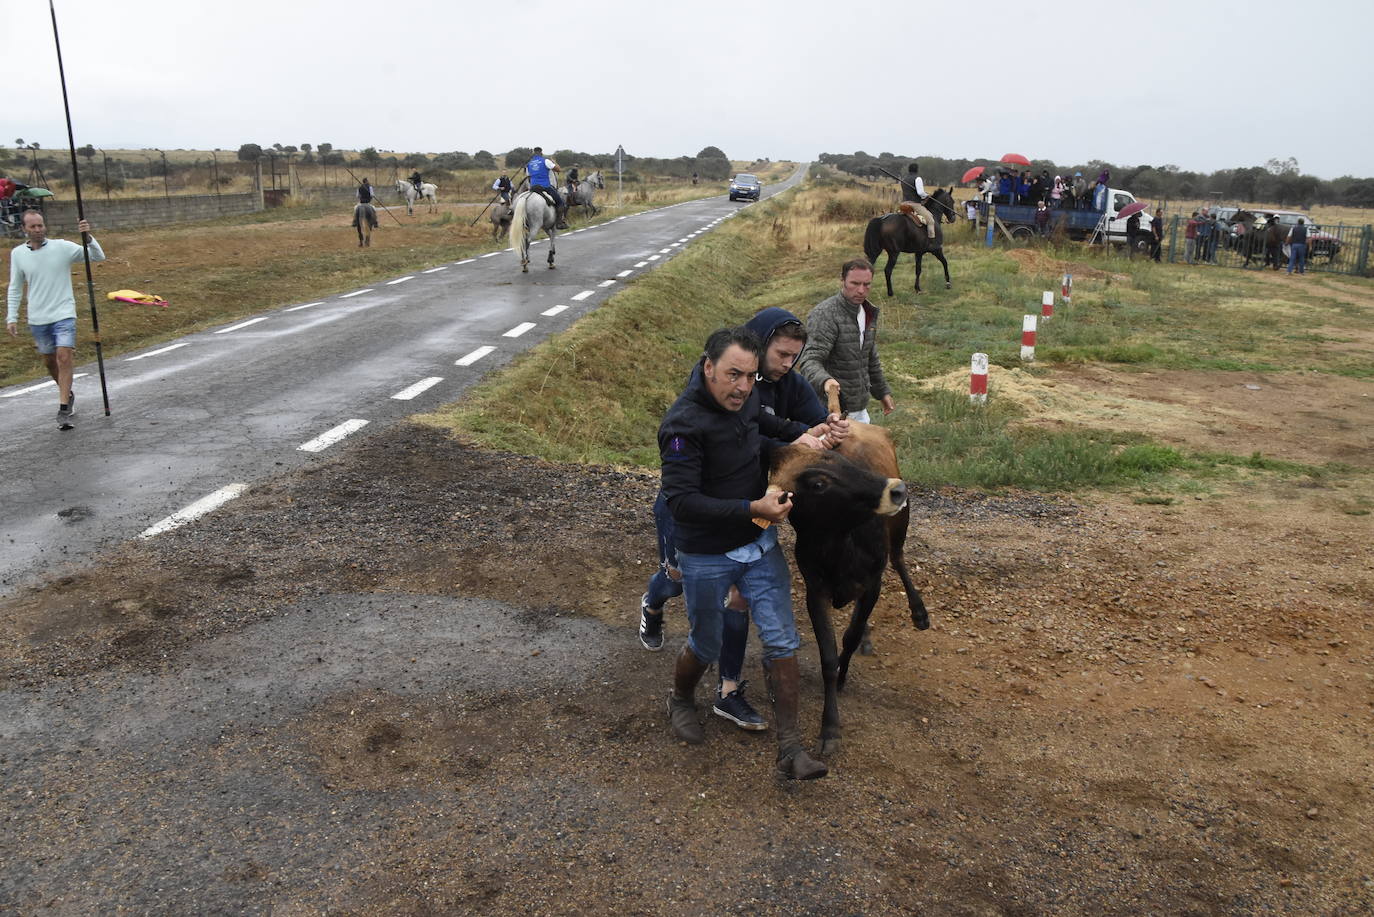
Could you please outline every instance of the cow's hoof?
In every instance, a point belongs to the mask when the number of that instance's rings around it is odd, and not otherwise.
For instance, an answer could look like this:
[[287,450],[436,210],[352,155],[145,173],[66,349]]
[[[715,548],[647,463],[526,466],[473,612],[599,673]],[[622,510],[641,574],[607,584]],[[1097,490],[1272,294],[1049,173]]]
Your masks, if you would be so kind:
[[946,284],[946,288],[947,290],[952,289],[952,285],[948,282]]

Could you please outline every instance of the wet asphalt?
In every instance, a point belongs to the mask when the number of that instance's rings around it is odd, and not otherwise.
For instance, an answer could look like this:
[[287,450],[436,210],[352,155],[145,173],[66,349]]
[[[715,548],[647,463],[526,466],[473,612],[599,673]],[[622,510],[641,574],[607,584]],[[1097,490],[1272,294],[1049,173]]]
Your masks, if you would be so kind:
[[[299,447],[351,420],[358,429],[350,437],[370,435],[407,416],[454,400],[486,374],[595,308],[636,276],[665,262],[748,203],[731,203],[723,196],[659,208],[557,236],[556,270],[545,268],[547,240],[532,247],[530,273],[521,274],[516,254],[501,250],[463,262],[440,264],[352,291],[288,307],[105,361],[113,414],[105,418],[94,363],[76,369],[77,429],[63,432],[56,429],[54,388],[25,384],[0,390],[0,508],[0,594],[59,575],[71,565],[99,559],[102,546],[131,538],[228,485],[255,483],[328,455],[332,444],[315,453]],[[437,377],[441,380],[408,401],[394,398],[411,386]],[[806,174],[803,167],[785,182],[765,188],[765,198],[794,185]]]

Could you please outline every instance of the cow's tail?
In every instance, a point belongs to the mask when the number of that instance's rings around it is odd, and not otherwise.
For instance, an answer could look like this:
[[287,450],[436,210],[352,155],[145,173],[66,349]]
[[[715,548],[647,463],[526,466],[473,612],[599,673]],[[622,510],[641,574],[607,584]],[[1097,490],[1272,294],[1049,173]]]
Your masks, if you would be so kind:
[[865,254],[870,264],[875,263],[877,257],[883,249],[882,242],[882,217],[873,217],[866,227],[863,246]]

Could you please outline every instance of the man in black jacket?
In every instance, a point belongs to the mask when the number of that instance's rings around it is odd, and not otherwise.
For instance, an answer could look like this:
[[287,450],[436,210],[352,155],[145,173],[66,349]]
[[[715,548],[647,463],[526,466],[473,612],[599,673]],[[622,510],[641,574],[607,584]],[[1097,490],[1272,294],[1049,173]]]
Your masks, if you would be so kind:
[[790,494],[766,494],[765,458],[784,431],[782,419],[761,412],[755,384],[762,344],[748,328],[720,329],[707,340],[705,352],[687,387],[666,413],[658,432],[662,463],[662,490],[676,526],[675,539],[690,627],[688,640],[677,659],[667,707],[673,735],[692,745],[705,740],[693,695],[703,672],[719,658],[725,598],[733,584],[749,597],[763,647],[765,667],[773,697],[778,743],[777,765],[780,776],[799,780],[825,776],[826,765],[811,758],[801,746],[798,724],[799,671],[795,654],[799,644],[790,597],[790,574],[777,538],[776,524],[785,520],[791,508]]

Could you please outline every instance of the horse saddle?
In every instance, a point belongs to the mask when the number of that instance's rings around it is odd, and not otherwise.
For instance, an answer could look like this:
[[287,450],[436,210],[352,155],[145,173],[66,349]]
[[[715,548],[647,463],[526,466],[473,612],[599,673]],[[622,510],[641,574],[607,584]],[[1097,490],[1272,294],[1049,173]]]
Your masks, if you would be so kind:
[[535,193],[539,194],[552,208],[557,206],[550,190],[541,186],[539,187],[532,187],[531,190]]
[[902,213],[909,217],[917,227],[923,232],[927,232],[927,227],[917,212],[915,203],[911,201],[901,201],[898,205],[898,212]]

